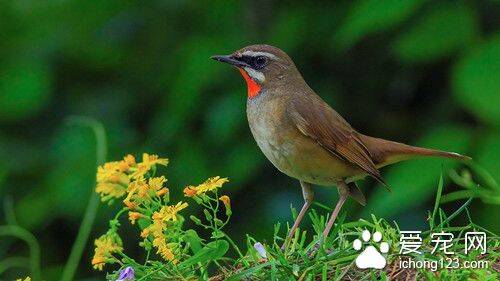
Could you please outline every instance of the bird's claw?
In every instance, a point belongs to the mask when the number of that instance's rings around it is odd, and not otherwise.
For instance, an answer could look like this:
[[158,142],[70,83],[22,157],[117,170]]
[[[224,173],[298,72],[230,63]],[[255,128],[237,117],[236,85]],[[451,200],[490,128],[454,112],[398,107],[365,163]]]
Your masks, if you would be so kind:
[[307,252],[307,254],[309,258],[313,258],[319,249],[319,248],[321,244],[320,242],[316,242],[314,246]]

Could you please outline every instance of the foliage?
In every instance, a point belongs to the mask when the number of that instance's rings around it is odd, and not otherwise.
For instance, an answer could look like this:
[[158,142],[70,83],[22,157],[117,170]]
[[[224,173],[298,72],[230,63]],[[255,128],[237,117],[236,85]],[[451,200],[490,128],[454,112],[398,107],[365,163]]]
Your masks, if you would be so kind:
[[[494,268],[499,261],[498,251],[500,244],[497,236],[488,232],[488,253],[480,257],[476,252],[469,255],[458,254],[461,265],[466,261],[485,260],[488,264],[487,268],[476,269],[472,271],[468,269],[450,269],[440,268],[431,272],[427,269],[404,270],[395,265],[402,259],[412,258],[416,260],[437,260],[448,257],[440,253],[432,254],[431,239],[429,233],[447,232],[455,235],[452,251],[456,253],[463,252],[464,246],[464,240],[463,235],[468,231],[483,231],[484,229],[471,222],[467,226],[453,227],[447,223],[437,223],[438,221],[444,222],[445,218],[436,219],[437,228],[431,228],[423,238],[422,254],[400,255],[398,251],[400,244],[399,240],[401,235],[399,227],[396,223],[391,224],[385,220],[372,216],[371,220],[362,220],[350,222],[341,221],[337,224],[331,239],[327,240],[318,253],[311,259],[310,252],[314,246],[325,222],[325,218],[314,211],[310,218],[316,227],[314,235],[316,239],[309,243],[307,231],[298,231],[292,245],[282,253],[276,240],[271,244],[265,246],[267,259],[263,259],[251,245],[255,240],[250,237],[248,238],[249,246],[248,250],[250,254],[246,257],[250,265],[239,268],[224,275],[229,276],[228,280],[241,280],[246,278],[250,280],[372,280],[393,280],[396,276],[405,280],[459,280],[464,277],[470,280],[496,280],[498,273]],[[359,253],[353,249],[353,242],[366,229],[373,233],[377,231],[383,233],[383,240],[389,244],[391,251],[386,255],[387,265],[384,270],[360,270],[356,268],[354,262]],[[371,245],[378,247],[375,242]],[[278,224],[276,231],[280,230]]]
[[[110,227],[107,232],[94,241],[95,249],[92,265],[95,269],[102,270],[105,265],[118,263],[121,269],[112,274],[107,275],[109,280],[117,280],[124,270],[129,268],[133,269],[133,275],[139,280],[173,279],[189,279],[208,276],[207,266],[214,263],[220,267],[219,260],[227,253],[230,243],[239,251],[232,241],[223,231],[232,214],[230,200],[227,195],[218,196],[218,190],[224,183],[229,182],[227,178],[214,177],[197,186],[189,186],[184,189],[184,195],[192,200],[203,208],[204,218],[200,219],[194,215],[188,216],[194,223],[211,233],[210,239],[202,239],[195,230],[185,228],[185,218],[181,215],[189,204],[181,201],[172,204],[170,198],[170,190],[165,186],[167,179],[163,176],[157,176],[157,165],[167,166],[168,160],[144,153],[142,162],[137,163],[133,155],[127,155],[123,160],[106,163],[98,168],[96,192],[100,193],[102,201],[111,203],[115,200],[120,199],[124,206],[109,223]],[[139,244],[145,251],[145,260],[140,263],[125,253],[119,233],[120,217],[127,213],[130,224],[138,226],[142,240]],[[221,218],[220,211],[223,205],[225,210],[225,218]]]
[[[405,280],[498,280],[498,273],[497,268],[500,258],[498,251],[500,247],[500,241],[498,235],[487,230],[472,221],[468,209],[472,196],[452,214],[448,216],[439,205],[464,198],[453,198],[442,196],[444,183],[442,175],[438,184],[434,209],[429,214],[428,220],[429,228],[423,234],[421,253],[402,254],[398,251],[401,247],[401,229],[396,222],[392,224],[371,214],[371,220],[362,220],[350,222],[345,221],[345,215],[340,217],[328,239],[321,246],[317,254],[311,256],[311,251],[321,239],[321,235],[327,218],[313,210],[309,216],[312,222],[314,230],[311,242],[307,231],[298,229],[292,242],[284,251],[279,246],[285,239],[280,237],[280,224],[275,225],[273,240],[265,248],[265,258],[255,244],[256,240],[247,236],[248,253],[245,259],[249,265],[238,267],[232,271],[224,274],[230,280],[239,280],[247,278],[253,280],[391,280],[395,278]],[[360,236],[363,230],[368,230],[372,233],[379,232],[383,234],[383,241],[390,245],[390,250],[386,256],[387,264],[384,270],[360,270],[355,267],[354,261],[359,254],[353,247],[352,241]],[[444,253],[432,250],[430,233],[455,233],[452,246],[449,250],[457,254],[458,259],[453,261],[461,265],[456,268],[448,268],[439,265],[436,269],[423,268],[415,269],[403,269],[396,265],[399,261],[408,259],[433,261],[450,260]],[[467,255],[463,254],[465,240],[464,236],[467,231],[483,231],[488,235],[487,242],[487,253],[481,255],[477,252],[472,252]],[[454,180],[469,183],[466,189],[477,188],[470,178],[470,174],[465,173],[461,178],[452,172]],[[478,261],[486,261],[487,266],[471,270],[462,265]],[[461,214],[465,214],[469,222],[463,226],[452,225],[452,221],[456,219]],[[497,182],[491,181],[491,176],[476,167],[481,173],[480,178],[495,186]],[[378,247],[378,243],[370,242],[373,246]]]
[[[209,240],[202,240],[195,229],[184,229],[184,217],[177,212],[188,206],[181,202],[170,206],[167,192],[158,197],[158,191],[165,187],[145,185],[139,190],[133,181],[123,186],[129,193],[123,201],[125,206],[110,223],[109,231],[95,241],[94,267],[102,270],[104,264],[118,263],[120,268],[107,276],[108,280],[123,280],[118,277],[127,274],[138,280],[190,280],[194,279],[213,280],[344,280],[366,280],[374,277],[383,279],[404,278],[434,280],[457,280],[464,278],[471,280],[496,280],[498,273],[495,268],[500,258],[498,251],[500,247],[498,236],[474,223],[471,219],[467,208],[474,197],[469,198],[459,209],[449,216],[440,208],[440,204],[460,199],[452,194],[442,196],[444,183],[442,176],[439,181],[434,209],[428,216],[429,229],[424,234],[422,246],[419,253],[402,254],[397,250],[401,248],[401,230],[397,223],[392,224],[373,215],[370,220],[347,222],[342,214],[330,235],[320,246],[317,251],[313,250],[322,239],[321,235],[328,218],[314,210],[309,214],[314,230],[311,236],[307,230],[298,229],[292,240],[283,250],[280,246],[283,242],[281,223],[275,224],[273,237],[268,243],[262,244],[248,234],[246,251],[243,255],[239,249],[221,229],[228,224],[231,213],[229,198],[225,196],[218,197],[218,188],[227,180],[215,177],[198,186],[189,186],[184,189],[184,194],[203,207],[205,216],[202,220],[191,214],[190,218],[196,225],[212,232]],[[383,234],[383,241],[388,243],[391,250],[386,255],[387,265],[384,270],[360,270],[354,267],[354,261],[359,254],[353,247],[353,242],[366,229],[372,233],[379,232]],[[140,244],[145,250],[145,261],[140,263],[125,254],[118,232],[119,216],[128,211],[130,223],[138,225],[143,240]],[[467,231],[483,231],[488,234],[486,254],[479,254],[478,250],[466,255],[462,254],[465,241],[464,236]],[[439,251],[434,252],[431,243],[431,233],[455,233],[452,247],[447,250],[457,253],[456,260]],[[403,269],[395,264],[409,258],[417,260],[444,261],[434,269]],[[465,267],[447,268],[448,259],[460,265],[473,261],[485,261],[487,265],[472,271]],[[123,166],[131,179],[134,174],[134,168],[128,169],[127,156],[124,161],[108,163],[99,169]],[[464,184],[465,189],[477,188],[466,172],[461,177],[453,173],[453,179]],[[464,213],[468,216],[469,224],[458,227],[450,224],[457,216]],[[226,217],[224,221],[218,218],[219,201],[225,204]],[[231,243],[238,254],[236,259],[226,254]],[[492,179],[484,172],[481,179],[487,181]],[[157,259],[152,256],[151,249],[156,249]],[[155,179],[153,167],[149,180]],[[103,200],[110,200],[105,194]],[[216,272],[209,270],[215,266]],[[142,190],[144,195],[138,197]]]

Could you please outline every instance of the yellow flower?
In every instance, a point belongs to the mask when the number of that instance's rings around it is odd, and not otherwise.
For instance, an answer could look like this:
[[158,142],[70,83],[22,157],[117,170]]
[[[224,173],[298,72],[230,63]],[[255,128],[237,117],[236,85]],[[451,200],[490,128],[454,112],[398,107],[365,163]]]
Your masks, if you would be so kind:
[[121,160],[120,167],[126,171],[127,171],[132,167],[136,165],[136,162],[135,157],[129,154],[127,155],[126,155],[122,161]]
[[146,153],[143,153],[142,162],[137,164],[137,166],[131,177],[137,179],[143,177],[153,166],[157,165],[161,165],[165,166],[168,165],[168,159],[164,158],[160,158],[156,155],[150,155]]
[[131,155],[126,155],[122,161],[116,161],[108,162],[98,168],[97,177],[97,182],[110,181],[117,181],[123,175],[131,168],[136,165],[135,158]]
[[144,179],[143,178],[141,179],[132,181],[128,186],[127,190],[128,194],[127,195],[123,201],[124,205],[130,210],[135,210],[133,209],[137,208],[141,201],[141,197],[144,197],[147,192],[147,185]]
[[146,153],[143,153],[143,160],[141,164],[144,165],[151,167],[151,166],[156,165],[156,164],[165,166],[168,165],[168,159],[164,158],[159,158],[158,155],[150,155]]
[[155,196],[162,196],[168,193],[168,189],[162,186],[166,181],[165,177],[155,177],[151,178],[147,181],[143,178],[138,179],[131,182],[128,187],[128,193],[127,197],[123,201],[126,206],[130,209],[138,205],[133,203],[140,203],[145,200],[149,200]]
[[159,197],[164,195],[168,193],[169,192],[168,188],[164,187],[164,183],[167,181],[165,177],[163,176],[159,177],[154,177],[149,179],[148,184],[153,194],[154,194]]
[[122,245],[121,241],[117,235],[109,234],[105,234],[95,240],[94,245],[95,243],[95,252],[92,260],[92,264],[95,269],[102,270],[106,263],[115,262],[115,259],[112,254],[123,251]]
[[185,196],[188,197],[192,197],[196,195],[197,195],[197,188],[193,186],[190,186],[186,187],[183,191]]
[[218,176],[207,179],[204,183],[203,183],[197,186],[189,186],[185,188],[183,192],[186,197],[192,197],[196,195],[200,195],[205,193],[209,191],[212,191],[218,188],[222,187],[223,184],[229,181],[227,178],[221,178]]
[[131,196],[127,196],[123,201],[124,205],[130,210],[133,210],[139,206],[136,203],[136,202],[131,201]]
[[177,221],[177,213],[188,206],[188,204],[183,202],[179,202],[175,205],[167,206],[163,206],[158,212],[154,212],[152,216],[153,223],[146,227],[141,233],[141,237],[146,238],[151,234],[155,237],[162,236],[163,232],[166,228],[165,222],[170,221]]
[[166,178],[163,176],[159,177],[155,177],[149,178],[148,183],[151,188],[157,191],[161,189],[166,181]]
[[[163,219],[162,215],[156,212],[153,216],[153,223],[147,227],[141,232],[141,236],[145,239],[150,235],[152,235],[153,239],[152,245],[157,249],[157,253],[163,258],[168,261],[175,263],[177,263],[177,259],[175,257],[172,246],[170,247],[166,240],[166,238],[163,231],[166,229],[166,225]],[[176,245],[173,243],[169,244],[172,245]]]
[[129,212],[129,219],[132,225],[134,225],[137,219],[138,220],[140,218],[145,218],[146,216],[140,213],[136,212]]
[[15,280],[18,281],[31,281],[31,278],[29,277],[24,278],[26,279],[22,279],[20,278]]
[[141,232],[141,236],[142,238],[146,238],[150,235],[152,235],[155,237],[164,235],[163,234],[163,230],[164,230],[166,226],[165,225],[161,219],[157,219],[152,221],[154,222],[148,226]]
[[120,170],[120,162],[115,161],[117,162],[111,162],[105,163],[105,164],[98,167],[97,174],[96,176],[97,182],[103,182],[107,181],[114,182],[118,182],[122,173]]
[[169,189],[167,188],[163,188],[159,190],[156,193],[157,196],[160,197],[164,195],[169,193]]
[[175,261],[175,257],[173,252],[171,248],[168,246],[164,237],[155,237],[153,240],[153,246],[157,248],[157,254],[159,254],[166,260],[171,261]]
[[150,155],[144,152],[142,162],[136,164],[136,159],[131,155],[127,155],[120,161],[112,161],[98,167],[96,178],[97,179],[96,192],[100,194],[102,202],[115,198],[120,198],[129,193],[126,200],[129,203],[131,199],[131,195],[137,193],[139,197],[144,198],[150,190],[150,184],[152,189],[151,196],[155,196],[157,192],[161,191],[159,196],[166,194],[168,191],[162,190],[164,182],[166,181],[165,177],[151,178],[147,183],[143,177],[156,165],[162,165],[166,166],[169,160],[165,158],[160,158],[156,155]]
[[222,187],[223,184],[229,181],[227,178],[221,178],[218,176],[207,179],[203,184],[202,184],[198,186],[197,194],[200,194],[217,189],[217,188]]
[[131,195],[138,194],[136,195],[140,198],[144,198],[148,195],[149,187],[144,178],[141,178],[137,180],[131,182],[128,189],[129,190],[129,194]]
[[[97,182],[96,188],[96,192],[101,195],[101,200],[105,201],[114,198],[120,198],[126,194],[126,188],[129,183],[129,179],[126,173],[125,173],[128,169],[128,164],[124,164],[125,159],[124,161],[118,161],[105,163],[104,165],[98,167],[96,178]],[[130,162],[132,160],[126,160]]]
[[126,193],[126,188],[118,184],[108,183],[98,183],[96,187],[95,191],[101,195],[101,199],[102,201],[106,201],[112,198],[119,198],[125,195]]
[[159,212],[155,212],[152,216],[153,220],[172,221],[177,221],[177,213],[182,210],[188,206],[188,204],[183,202],[179,202],[175,205],[167,206],[163,206],[160,210]]

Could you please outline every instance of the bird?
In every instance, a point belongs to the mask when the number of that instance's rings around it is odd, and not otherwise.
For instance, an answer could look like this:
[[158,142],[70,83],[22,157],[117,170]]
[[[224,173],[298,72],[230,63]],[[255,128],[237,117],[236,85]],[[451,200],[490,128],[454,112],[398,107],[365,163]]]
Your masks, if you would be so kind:
[[366,198],[355,182],[369,176],[391,190],[379,171],[381,167],[422,156],[433,156],[458,159],[466,162],[470,157],[456,153],[412,146],[406,144],[365,135],[357,131],[338,113],[321,98],[306,82],[291,58],[279,48],[264,44],[245,46],[229,55],[217,55],[210,57],[217,61],[229,64],[237,68],[246,82],[247,88],[246,112],[250,130],[258,146],[268,160],[280,171],[286,175],[299,181],[302,191],[304,203],[283,244],[282,249],[293,236],[312,203],[314,198],[313,186],[337,186],[339,198],[322,233],[322,239],[327,237],[345,201],[350,197],[362,205],[366,205]]

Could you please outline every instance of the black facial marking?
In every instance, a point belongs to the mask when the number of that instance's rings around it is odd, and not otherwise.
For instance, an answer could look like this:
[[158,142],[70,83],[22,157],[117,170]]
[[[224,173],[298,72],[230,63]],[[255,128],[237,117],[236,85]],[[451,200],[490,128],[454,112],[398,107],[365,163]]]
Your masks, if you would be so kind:
[[266,56],[243,56],[239,59],[242,61],[246,63],[256,70],[260,70],[261,69],[267,65],[269,60]]
[[264,56],[258,56],[254,58],[254,65],[256,69],[260,69],[267,65],[268,61],[268,58]]

